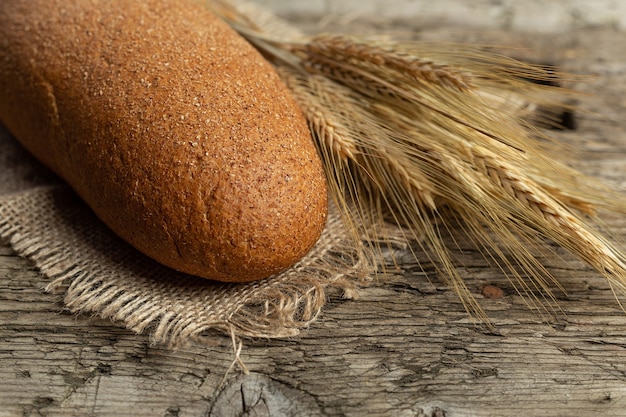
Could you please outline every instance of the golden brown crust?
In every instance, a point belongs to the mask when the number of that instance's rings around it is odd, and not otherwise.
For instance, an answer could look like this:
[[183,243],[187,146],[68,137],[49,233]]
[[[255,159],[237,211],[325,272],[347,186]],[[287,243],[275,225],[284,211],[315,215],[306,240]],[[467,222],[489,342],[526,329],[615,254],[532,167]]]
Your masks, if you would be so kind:
[[160,262],[183,272],[223,281],[243,281],[259,279],[281,271],[300,259],[314,245],[325,223],[327,199],[323,170],[301,113],[269,64],[233,30],[191,0],[3,0],[0,4],[0,119],[33,154],[66,180],[110,228],[141,251]]

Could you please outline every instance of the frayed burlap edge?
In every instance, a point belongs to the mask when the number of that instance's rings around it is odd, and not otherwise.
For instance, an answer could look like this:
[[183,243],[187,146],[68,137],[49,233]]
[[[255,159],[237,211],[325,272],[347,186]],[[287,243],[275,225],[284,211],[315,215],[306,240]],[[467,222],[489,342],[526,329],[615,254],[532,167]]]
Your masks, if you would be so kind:
[[91,314],[116,322],[137,333],[149,332],[152,343],[177,347],[200,341],[213,329],[238,336],[271,338],[293,336],[316,319],[327,300],[327,290],[337,289],[349,296],[369,279],[372,269],[343,226],[338,213],[331,205],[327,225],[318,243],[307,256],[287,271],[262,281],[246,284],[220,284],[176,272],[149,259],[122,241],[106,228],[66,185],[35,188],[25,192],[0,197],[0,234],[19,255],[31,259],[35,265],[51,281],[44,290],[64,292],[64,305],[70,312]]

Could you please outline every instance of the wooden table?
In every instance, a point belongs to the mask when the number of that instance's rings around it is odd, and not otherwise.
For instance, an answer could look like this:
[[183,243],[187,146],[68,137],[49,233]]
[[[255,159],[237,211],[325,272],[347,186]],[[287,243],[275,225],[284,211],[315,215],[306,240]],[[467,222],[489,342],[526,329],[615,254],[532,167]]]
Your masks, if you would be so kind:
[[[245,375],[237,365],[229,372],[234,354],[230,337],[216,333],[208,343],[174,351],[151,345],[146,335],[136,335],[98,318],[65,313],[58,294],[46,294],[40,289],[48,282],[24,259],[17,257],[8,246],[0,246],[0,416],[319,416],[587,416],[626,416],[626,314],[619,308],[605,280],[565,253],[565,265],[547,258],[568,294],[557,294],[561,310],[549,318],[529,308],[496,269],[491,269],[479,258],[467,255],[461,272],[495,323],[493,330],[469,319],[453,294],[436,277],[423,275],[409,257],[403,260],[401,271],[360,292],[359,299],[347,301],[334,294],[319,320],[299,336],[280,340],[245,340],[241,358],[250,373]],[[579,89],[595,95],[585,100],[578,131],[556,133],[557,137],[585,153],[577,167],[619,185],[626,184],[626,69],[625,33],[609,28],[584,28],[556,36],[494,32],[484,33],[435,30],[419,35],[427,39],[488,40],[533,48],[518,53],[564,65],[568,70],[598,75]],[[612,215],[605,220],[618,237],[626,238],[626,218]],[[488,283],[505,291],[502,298],[482,298],[481,291]]]

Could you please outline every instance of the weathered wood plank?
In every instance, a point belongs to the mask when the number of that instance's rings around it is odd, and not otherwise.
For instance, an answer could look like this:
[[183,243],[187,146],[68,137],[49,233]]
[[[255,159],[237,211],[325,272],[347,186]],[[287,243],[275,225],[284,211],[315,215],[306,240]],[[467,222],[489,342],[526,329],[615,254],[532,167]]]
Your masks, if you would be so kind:
[[[557,294],[561,311],[546,320],[526,305],[502,275],[468,252],[459,255],[466,265],[462,272],[469,286],[479,298],[485,284],[503,289],[504,297],[481,300],[494,322],[493,330],[468,319],[459,301],[436,277],[425,274],[407,257],[400,271],[377,285],[360,291],[360,299],[347,301],[333,295],[320,320],[299,336],[284,340],[245,340],[241,358],[252,374],[244,376],[237,367],[224,378],[234,358],[230,337],[219,334],[210,335],[205,344],[174,351],[151,346],[145,335],[134,335],[103,320],[64,313],[58,295],[41,292],[47,280],[4,245],[0,250],[0,416],[226,416],[233,415],[364,416],[501,416],[508,415],[553,416],[586,415],[623,416],[626,412],[626,316],[616,303],[606,282],[579,262],[559,251],[567,263],[548,258],[568,295]],[[593,94],[577,132],[559,133],[558,137],[584,149],[586,158],[577,165],[585,171],[626,186],[626,63],[619,45],[623,45],[623,32],[588,29],[558,38],[514,35],[480,35],[519,45],[536,44],[533,56],[549,57],[576,71],[593,72],[600,77],[578,87]],[[626,238],[626,219],[614,215],[606,220],[617,235]],[[421,34],[441,39],[462,38],[458,32]]]

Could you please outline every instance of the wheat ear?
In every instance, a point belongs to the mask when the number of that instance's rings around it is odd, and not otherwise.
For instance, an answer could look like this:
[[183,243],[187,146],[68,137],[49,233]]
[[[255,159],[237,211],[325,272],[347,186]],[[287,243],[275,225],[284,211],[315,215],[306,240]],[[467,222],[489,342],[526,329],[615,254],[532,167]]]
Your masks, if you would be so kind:
[[531,81],[553,80],[554,70],[521,63],[499,55],[461,46],[392,42],[330,35],[290,39],[273,35],[217,0],[213,9],[268,57],[276,65],[306,115],[324,163],[331,193],[342,209],[347,223],[360,235],[373,242],[386,241],[384,222],[390,219],[399,225],[406,238],[414,238],[472,314],[486,317],[455,266],[443,235],[448,232],[465,234],[485,256],[500,266],[519,291],[534,297],[538,289],[550,300],[550,289],[555,280],[529,249],[529,245],[543,246],[549,239],[574,253],[604,275],[616,290],[626,291],[626,256],[590,223],[587,216],[593,215],[596,207],[606,207],[626,214],[626,199],[553,159],[535,129],[522,120],[533,107],[558,104],[562,90]]

